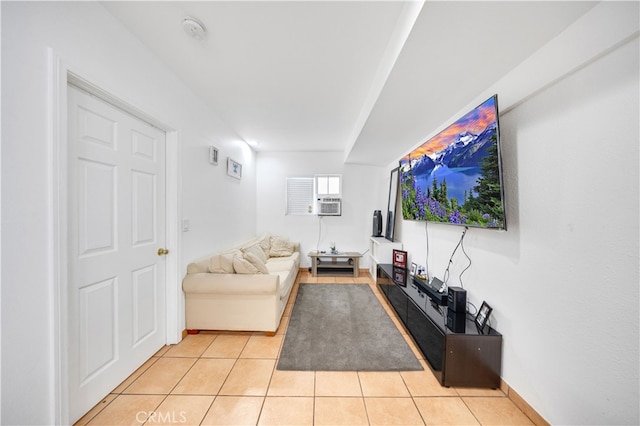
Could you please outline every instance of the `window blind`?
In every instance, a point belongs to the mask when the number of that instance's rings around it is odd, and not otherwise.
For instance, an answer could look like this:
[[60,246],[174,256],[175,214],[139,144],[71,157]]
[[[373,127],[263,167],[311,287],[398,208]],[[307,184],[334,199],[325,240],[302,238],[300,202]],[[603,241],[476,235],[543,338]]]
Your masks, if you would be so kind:
[[314,177],[294,177],[286,179],[286,215],[313,215],[314,190]]

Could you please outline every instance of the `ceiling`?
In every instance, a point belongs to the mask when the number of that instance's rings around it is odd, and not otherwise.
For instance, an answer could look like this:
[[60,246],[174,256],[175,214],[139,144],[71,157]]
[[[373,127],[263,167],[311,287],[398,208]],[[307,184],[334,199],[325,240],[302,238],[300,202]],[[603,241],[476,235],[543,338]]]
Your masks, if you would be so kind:
[[[339,151],[344,153],[345,162],[385,166],[403,155],[525,59],[590,9],[596,3],[574,2],[456,1],[414,2],[390,1],[149,1],[131,2],[107,1],[102,4],[228,124],[245,142],[256,143],[255,151]],[[182,28],[184,17],[194,17],[205,25],[208,35],[201,41],[193,39]]]

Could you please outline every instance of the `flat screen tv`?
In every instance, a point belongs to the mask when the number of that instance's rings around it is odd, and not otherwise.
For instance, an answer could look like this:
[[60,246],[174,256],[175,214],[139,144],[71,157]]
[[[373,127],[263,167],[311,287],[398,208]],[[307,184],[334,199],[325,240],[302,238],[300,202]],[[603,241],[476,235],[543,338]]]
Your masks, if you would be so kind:
[[506,226],[500,145],[497,95],[494,95],[431,138],[400,160],[400,178],[403,218],[407,220],[428,221],[483,228],[506,230]]

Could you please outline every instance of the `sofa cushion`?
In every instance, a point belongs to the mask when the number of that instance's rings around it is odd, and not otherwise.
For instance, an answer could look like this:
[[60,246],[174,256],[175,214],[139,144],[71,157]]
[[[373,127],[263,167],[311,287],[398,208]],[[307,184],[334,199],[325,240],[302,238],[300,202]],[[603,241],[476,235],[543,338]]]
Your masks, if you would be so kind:
[[266,263],[267,259],[267,256],[259,244],[256,244],[243,249],[243,253],[246,259],[246,254],[252,254],[252,255],[260,260],[262,264]]
[[270,257],[284,257],[289,256],[293,253],[294,249],[294,243],[285,238],[276,236],[271,238],[271,242]]
[[290,258],[286,258],[271,258],[266,264],[266,268],[268,269],[269,273],[273,273],[283,271],[290,271],[295,268],[295,261]]
[[209,272],[214,273],[236,273],[233,265],[233,260],[234,256],[242,254],[239,250],[232,250],[232,251],[221,253],[211,256],[209,264]]

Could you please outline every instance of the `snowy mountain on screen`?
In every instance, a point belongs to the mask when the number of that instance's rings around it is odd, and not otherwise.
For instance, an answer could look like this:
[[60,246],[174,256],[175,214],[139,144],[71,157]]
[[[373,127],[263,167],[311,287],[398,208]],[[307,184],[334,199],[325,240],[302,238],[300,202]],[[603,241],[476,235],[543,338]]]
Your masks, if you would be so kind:
[[441,151],[436,154],[436,163],[444,165],[450,168],[473,167],[479,167],[481,161],[487,154],[487,150],[493,142],[493,138],[496,134],[497,130],[496,122],[492,124],[483,130],[479,135],[475,135],[467,131],[460,133],[454,142]]

